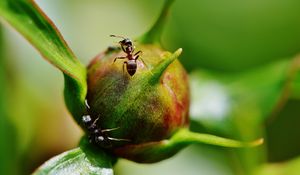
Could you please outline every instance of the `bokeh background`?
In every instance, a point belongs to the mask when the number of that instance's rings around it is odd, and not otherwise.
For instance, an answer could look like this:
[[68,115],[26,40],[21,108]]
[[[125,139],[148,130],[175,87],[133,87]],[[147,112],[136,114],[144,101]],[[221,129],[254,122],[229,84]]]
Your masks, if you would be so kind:
[[[191,110],[191,130],[209,133],[242,140],[249,140],[263,136],[266,142],[263,146],[253,149],[236,150],[204,145],[195,145],[188,147],[172,158],[155,164],[138,164],[125,160],[119,160],[115,167],[115,175],[153,174],[176,175],[182,174],[193,175],[278,174],[300,174],[300,138],[300,79],[295,68],[298,64],[296,55],[300,53],[300,0],[177,0],[173,5],[162,39],[163,46],[171,52],[180,47],[184,50],[180,59],[191,76],[192,103]],[[41,57],[31,45],[9,26],[5,25],[0,28],[1,35],[0,40],[0,174],[29,174],[42,163],[53,156],[75,147],[83,133],[72,119],[64,104],[63,95],[63,75]],[[117,41],[109,37],[110,33],[134,38],[141,35],[150,28],[159,14],[163,4],[162,0],[109,0],[38,0],[36,1],[54,22],[76,55],[86,64],[97,54]]]

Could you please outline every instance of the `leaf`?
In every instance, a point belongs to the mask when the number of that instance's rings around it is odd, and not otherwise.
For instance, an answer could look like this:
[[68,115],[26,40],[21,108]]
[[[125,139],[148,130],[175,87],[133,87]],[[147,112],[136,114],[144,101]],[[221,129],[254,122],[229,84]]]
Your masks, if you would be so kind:
[[292,91],[291,97],[297,99],[299,99],[300,101],[300,73],[298,73],[295,79],[296,80],[292,82],[292,88],[291,93]]
[[62,175],[66,174],[71,175],[84,174],[89,175],[87,174],[100,175],[113,175],[113,171],[112,166],[116,159],[107,153],[103,150],[94,147],[88,143],[86,139],[83,139],[79,148],[74,149],[63,153],[59,155],[52,158],[46,162],[33,173],[33,175],[52,175],[50,174],[56,175],[60,174]]
[[151,27],[149,31],[144,34],[139,40],[141,43],[146,44],[160,44],[160,41],[163,30],[166,23],[169,11],[169,10],[171,6],[175,0],[165,0],[165,2],[162,10],[159,17],[157,19],[153,26]]
[[7,103],[8,95],[7,91],[9,87],[8,86],[6,74],[6,69],[5,62],[6,64],[6,59],[4,55],[3,43],[2,32],[2,27],[0,24],[0,86],[0,140],[1,138],[0,145],[0,174],[17,174],[18,169],[17,158],[17,142],[15,129],[12,123],[9,119],[9,112],[7,107]]
[[241,71],[268,63],[287,57],[292,57],[300,51],[298,43],[300,42],[300,23],[298,22],[300,14],[295,12],[300,11],[300,1],[291,0],[279,1],[270,0],[258,1],[249,0],[241,1],[230,0],[226,1],[218,1],[217,5],[212,1],[195,1],[192,3],[178,0],[172,8],[172,15],[173,19],[169,21],[164,34],[164,45],[168,48],[172,49],[182,47],[185,52],[179,59],[188,71],[204,68],[217,70],[234,71]]
[[[277,62],[259,67],[254,69],[236,73],[222,73],[200,70],[192,73],[190,77],[191,83],[191,91],[192,96],[191,113],[193,124],[202,126],[207,132],[215,134],[221,134],[225,136],[241,140],[251,140],[262,136],[265,132],[263,126],[265,122],[271,120],[282,107],[288,98],[291,90],[290,86],[296,71],[293,61],[287,60],[283,60]],[[246,149],[242,151],[234,152],[229,153],[234,157],[233,159],[239,158],[238,164],[243,171],[248,173],[261,163],[265,161],[266,152],[262,146],[261,149]]]
[[255,172],[256,175],[298,175],[300,171],[300,157],[293,159],[286,162],[278,163],[272,163],[266,164],[262,166],[258,169]]
[[48,61],[63,72],[65,79],[65,97],[66,103],[70,111],[79,123],[81,116],[85,109],[84,104],[87,89],[86,80],[86,68],[80,63],[66,43],[61,35],[53,23],[41,10],[33,0],[2,0],[0,3],[0,16],[26,38],[41,54]]
[[191,113],[192,119],[199,122],[206,127],[210,129],[216,129],[222,132],[226,131],[227,135],[235,130],[228,129],[231,124],[235,125],[233,119],[237,118],[241,120],[249,118],[260,124],[279,109],[286,100],[290,89],[291,77],[294,77],[295,71],[291,70],[293,64],[294,63],[288,60],[284,60],[240,73],[229,73],[225,74],[209,71],[197,71],[192,73],[190,77],[191,81],[192,100]]
[[291,94],[291,98],[298,99],[300,99],[300,56],[298,55],[294,61],[293,64],[293,68],[292,70],[294,71],[294,75],[295,76],[291,77],[291,90],[290,88]]

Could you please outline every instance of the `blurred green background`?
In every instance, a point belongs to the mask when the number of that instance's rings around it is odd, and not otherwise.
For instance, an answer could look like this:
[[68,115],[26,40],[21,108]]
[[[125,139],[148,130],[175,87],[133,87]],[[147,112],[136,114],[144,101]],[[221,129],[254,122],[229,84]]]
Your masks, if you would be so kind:
[[[163,46],[168,50],[173,51],[179,47],[183,48],[183,54],[180,59],[190,74],[192,95],[191,116],[191,130],[244,140],[251,140],[263,136],[266,142],[263,146],[253,149],[227,149],[203,145],[194,145],[189,147],[170,159],[156,164],[138,164],[125,160],[119,160],[115,167],[115,175],[152,174],[218,175],[247,174],[297,174],[300,170],[300,162],[297,158],[300,153],[300,107],[300,79],[294,67],[300,66],[295,57],[300,51],[300,0],[186,0],[177,0],[172,8],[162,39]],[[47,62],[17,33],[9,26],[1,26],[0,49],[0,151],[0,174],[29,174],[42,163],[51,157],[69,149],[76,147],[82,132],[72,119],[64,104],[62,91],[63,87],[63,76]],[[76,55],[86,64],[96,55],[116,41],[108,36],[114,34],[136,38],[149,29],[159,14],[164,1],[154,0],[129,0],[125,1],[119,0],[38,0],[36,1],[54,22]],[[296,75],[295,81],[289,81]]]

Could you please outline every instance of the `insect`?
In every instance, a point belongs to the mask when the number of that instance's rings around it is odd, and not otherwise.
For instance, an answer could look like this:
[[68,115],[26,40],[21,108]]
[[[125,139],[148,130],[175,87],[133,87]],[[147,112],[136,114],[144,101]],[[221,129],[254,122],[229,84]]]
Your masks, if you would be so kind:
[[84,126],[88,133],[89,142],[100,146],[101,147],[106,148],[110,148],[112,145],[110,140],[108,136],[107,135],[106,131],[101,129],[101,128],[97,126],[97,122],[99,118],[93,120],[90,115],[85,115],[82,117],[82,121]]
[[[87,114],[82,116],[82,122],[84,127],[88,134],[89,142],[93,144],[95,144],[103,148],[111,148],[112,146],[112,141],[131,141],[127,139],[121,139],[113,138],[108,136],[108,132],[110,132],[118,129],[120,128],[104,129],[100,128],[98,124],[99,117],[95,119],[93,119],[91,115]],[[87,102],[88,101],[85,101],[87,109],[89,110],[90,108]]]
[[[139,57],[142,52],[143,51],[139,51],[135,53],[134,54],[135,47],[133,44],[133,42],[128,38],[122,37],[124,36],[110,35],[112,37],[122,38],[124,40],[119,41],[121,48],[126,54],[126,56],[118,57],[117,56],[114,60],[114,62],[118,59],[127,59],[127,61],[124,61],[123,66],[123,73],[126,65],[126,68],[129,75],[132,76],[136,73],[137,67],[137,63],[136,61]],[[142,58],[141,60],[143,61]]]

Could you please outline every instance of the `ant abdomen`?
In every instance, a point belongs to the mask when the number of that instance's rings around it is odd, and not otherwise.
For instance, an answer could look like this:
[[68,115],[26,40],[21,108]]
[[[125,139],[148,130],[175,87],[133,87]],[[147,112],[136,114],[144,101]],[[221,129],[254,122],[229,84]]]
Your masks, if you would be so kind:
[[127,64],[126,67],[129,74],[129,75],[133,76],[135,73],[137,69],[137,65],[136,62],[135,62],[131,60],[129,60],[128,62],[127,60]]

